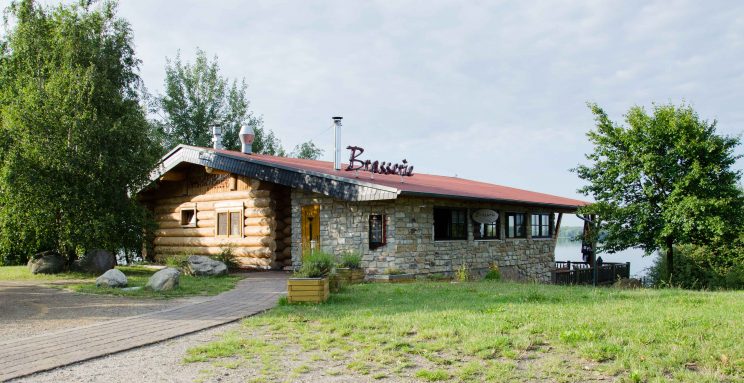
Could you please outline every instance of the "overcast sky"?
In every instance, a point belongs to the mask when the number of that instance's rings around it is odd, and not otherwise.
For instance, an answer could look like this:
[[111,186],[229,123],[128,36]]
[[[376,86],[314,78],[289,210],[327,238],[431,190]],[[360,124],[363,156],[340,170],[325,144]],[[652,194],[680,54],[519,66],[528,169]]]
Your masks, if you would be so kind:
[[576,198],[580,180],[568,170],[576,165],[591,148],[584,134],[593,127],[593,120],[585,102],[596,102],[618,121],[631,105],[688,101],[704,119],[718,119],[720,133],[739,136],[744,130],[744,1],[515,1],[511,2],[373,1],[171,1],[123,0],[119,12],[132,24],[143,80],[153,94],[162,91],[165,57],[174,57],[179,49],[186,60],[192,59],[196,46],[218,57],[224,76],[247,79],[252,111],[264,117],[266,127],[274,131],[288,148],[311,138],[326,151],[324,159],[332,159],[333,136],[329,129],[331,115],[344,116],[343,144],[364,146],[366,158],[390,161],[406,158],[419,172],[452,175]]

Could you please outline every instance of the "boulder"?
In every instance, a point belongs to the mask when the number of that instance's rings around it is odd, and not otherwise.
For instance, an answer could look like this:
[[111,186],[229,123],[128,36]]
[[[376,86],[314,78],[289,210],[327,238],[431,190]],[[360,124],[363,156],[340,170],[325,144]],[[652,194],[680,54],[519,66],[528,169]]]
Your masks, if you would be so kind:
[[178,287],[179,283],[180,271],[174,268],[166,268],[161,270],[160,270],[151,276],[147,282],[146,287],[150,288],[155,291],[164,291],[173,289]]
[[621,278],[615,282],[613,286],[617,288],[631,289],[635,288],[639,288],[643,287],[642,283],[639,279],[631,278]]
[[115,269],[110,269],[96,279],[96,286],[101,287],[111,287],[113,288],[126,286],[128,282],[126,277],[124,273],[119,270]]
[[61,272],[64,267],[64,260],[58,252],[52,250],[39,253],[32,257],[27,264],[32,274],[55,274]]
[[96,274],[100,274],[112,269],[116,266],[116,258],[110,251],[99,249],[95,249],[88,252],[80,259],[79,266],[85,272]]
[[222,262],[203,256],[194,255],[188,258],[188,269],[191,274],[197,276],[211,276],[226,275],[228,271],[226,264]]

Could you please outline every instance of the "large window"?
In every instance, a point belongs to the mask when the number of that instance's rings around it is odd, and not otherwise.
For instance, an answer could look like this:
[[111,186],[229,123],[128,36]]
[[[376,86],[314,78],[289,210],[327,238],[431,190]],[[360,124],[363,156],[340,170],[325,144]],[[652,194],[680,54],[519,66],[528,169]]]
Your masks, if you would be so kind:
[[551,214],[543,213],[535,213],[531,215],[531,234],[533,238],[550,238],[552,235]]
[[481,240],[500,239],[500,223],[501,221],[499,216],[495,222],[489,223],[480,223],[473,220],[473,232],[475,240]]
[[525,213],[506,213],[506,238],[526,238],[526,217]]
[[385,219],[385,215],[379,214],[373,214],[369,216],[369,249],[375,249],[385,245],[386,241],[386,232],[385,228],[386,224]]
[[434,240],[463,240],[467,239],[467,209],[439,208],[434,208]]

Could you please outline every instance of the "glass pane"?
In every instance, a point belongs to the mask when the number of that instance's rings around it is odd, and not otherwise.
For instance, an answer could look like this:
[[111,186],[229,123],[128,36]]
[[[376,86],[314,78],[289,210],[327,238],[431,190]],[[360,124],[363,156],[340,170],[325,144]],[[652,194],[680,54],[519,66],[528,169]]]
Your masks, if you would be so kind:
[[241,234],[241,228],[243,221],[242,221],[240,212],[230,212],[230,235],[233,236],[240,236]]
[[369,240],[370,244],[383,244],[383,219],[381,215],[371,215],[369,224],[370,226]]
[[217,216],[217,235],[227,235],[227,221],[228,219],[226,211],[225,213],[218,213]]

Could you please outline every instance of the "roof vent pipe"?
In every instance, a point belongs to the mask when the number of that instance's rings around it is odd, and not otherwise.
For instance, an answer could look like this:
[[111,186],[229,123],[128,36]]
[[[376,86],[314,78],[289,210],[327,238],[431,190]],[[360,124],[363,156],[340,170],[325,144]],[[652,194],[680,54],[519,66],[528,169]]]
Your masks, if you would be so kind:
[[241,149],[242,153],[248,154],[252,154],[252,145],[255,137],[254,130],[248,125],[243,125],[239,132],[239,137],[241,144]]
[[332,117],[334,125],[334,134],[335,138],[334,147],[334,170],[338,171],[341,167],[340,156],[341,146],[340,148],[341,142],[341,133],[342,121],[343,117],[339,116]]
[[217,125],[216,125],[212,127],[213,139],[212,137],[213,144],[213,148],[217,150],[223,149],[222,144],[221,131],[221,127]]

